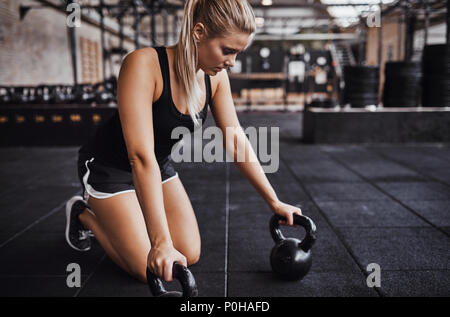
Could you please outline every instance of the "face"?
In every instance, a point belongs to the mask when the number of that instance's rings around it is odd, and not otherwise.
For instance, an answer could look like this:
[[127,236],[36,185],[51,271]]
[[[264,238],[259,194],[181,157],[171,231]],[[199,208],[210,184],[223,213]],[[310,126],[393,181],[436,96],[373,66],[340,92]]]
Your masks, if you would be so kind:
[[[237,54],[244,50],[250,42],[251,38],[250,34],[238,32],[234,32],[233,35],[225,37],[218,37],[209,39],[205,39],[202,33],[204,29],[201,23],[198,23],[194,29],[194,36],[199,39],[198,48],[198,64],[197,68],[201,68],[206,73],[213,76],[224,69],[234,66]],[[199,30],[199,28],[203,29]]]

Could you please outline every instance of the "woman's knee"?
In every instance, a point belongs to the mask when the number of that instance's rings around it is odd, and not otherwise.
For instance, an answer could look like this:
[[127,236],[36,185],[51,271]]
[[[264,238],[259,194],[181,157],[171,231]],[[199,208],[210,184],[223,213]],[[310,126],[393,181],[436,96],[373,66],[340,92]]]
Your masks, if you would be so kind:
[[200,258],[201,253],[201,249],[199,244],[198,247],[189,247],[184,250],[180,251],[186,258],[188,267],[189,266],[192,265],[198,262]]
[[187,257],[187,265],[190,266],[197,263],[198,262],[200,258],[200,254],[197,255],[199,256]]

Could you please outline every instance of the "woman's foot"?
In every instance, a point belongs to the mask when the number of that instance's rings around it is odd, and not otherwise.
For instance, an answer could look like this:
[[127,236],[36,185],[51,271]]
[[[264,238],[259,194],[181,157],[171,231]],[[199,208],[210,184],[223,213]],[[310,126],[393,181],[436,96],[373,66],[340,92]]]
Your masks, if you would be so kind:
[[91,249],[91,244],[90,237],[93,235],[90,230],[84,228],[78,216],[85,210],[88,206],[81,196],[73,196],[66,204],[66,227],[65,234],[66,240],[70,247],[78,251],[87,251]]

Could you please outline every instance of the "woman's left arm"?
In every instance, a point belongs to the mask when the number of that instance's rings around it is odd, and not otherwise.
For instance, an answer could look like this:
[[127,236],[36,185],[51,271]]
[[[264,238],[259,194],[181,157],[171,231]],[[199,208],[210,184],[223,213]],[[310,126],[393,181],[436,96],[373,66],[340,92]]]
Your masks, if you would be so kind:
[[229,79],[226,71],[221,71],[217,76],[218,84],[212,100],[211,110],[217,126],[222,130],[224,146],[229,156],[233,157],[233,161],[240,171],[248,180],[266,202],[272,211],[286,218],[288,222],[279,222],[283,224],[293,225],[293,214],[301,214],[301,209],[297,207],[281,202],[278,198],[274,190],[266,176],[252,147],[239,122],[232,97]]

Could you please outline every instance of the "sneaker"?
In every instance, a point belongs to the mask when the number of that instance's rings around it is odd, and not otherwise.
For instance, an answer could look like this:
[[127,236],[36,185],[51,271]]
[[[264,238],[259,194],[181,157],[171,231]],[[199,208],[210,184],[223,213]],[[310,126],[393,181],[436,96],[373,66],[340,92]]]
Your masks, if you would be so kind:
[[89,230],[85,229],[82,224],[78,217],[80,213],[82,213],[87,206],[82,197],[80,196],[73,196],[66,204],[66,226],[65,235],[67,243],[74,249],[78,251],[86,251],[90,250],[91,246],[90,236],[88,232]]

